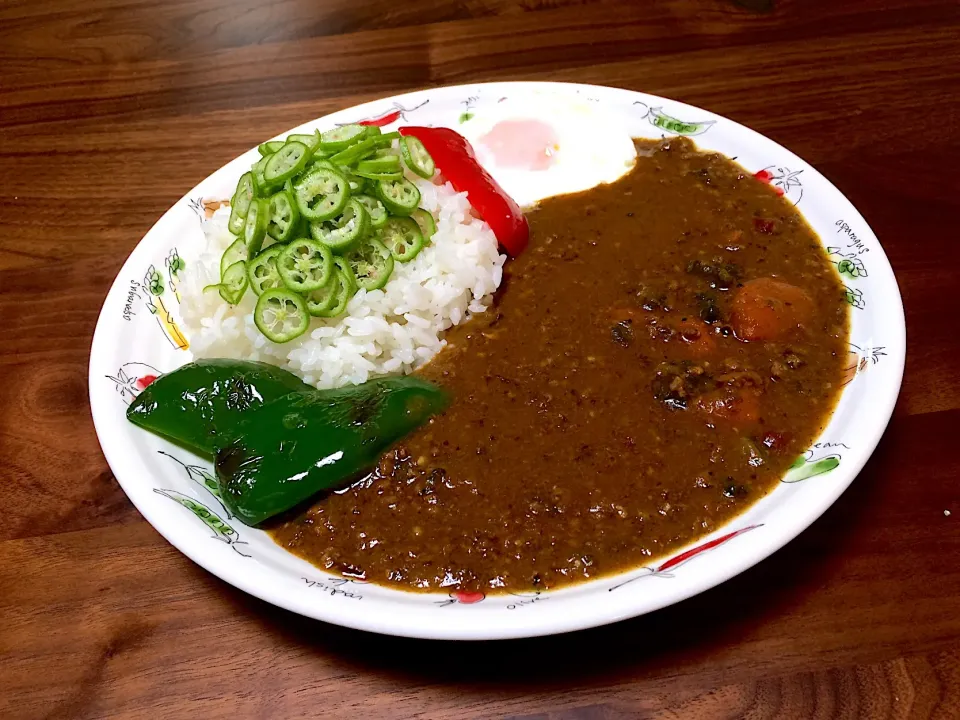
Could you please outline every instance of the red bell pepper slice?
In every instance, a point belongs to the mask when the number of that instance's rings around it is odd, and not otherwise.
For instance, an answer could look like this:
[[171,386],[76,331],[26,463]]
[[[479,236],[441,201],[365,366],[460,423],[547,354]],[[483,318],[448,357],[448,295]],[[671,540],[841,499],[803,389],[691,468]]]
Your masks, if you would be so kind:
[[432,128],[417,126],[399,127],[400,135],[415,137],[421,141],[445,179],[449,181],[458,192],[466,192],[470,203],[484,221],[491,227],[499,243],[510,256],[516,256],[528,245],[529,229],[527,221],[518,205],[477,161],[472,147],[462,135],[448,128]]

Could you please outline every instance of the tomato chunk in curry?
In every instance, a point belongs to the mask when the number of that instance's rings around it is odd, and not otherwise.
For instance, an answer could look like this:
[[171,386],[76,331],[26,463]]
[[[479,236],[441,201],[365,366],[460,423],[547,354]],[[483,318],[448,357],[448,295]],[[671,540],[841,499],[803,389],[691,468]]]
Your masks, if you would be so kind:
[[532,245],[509,264],[494,307],[448,333],[449,346],[419,372],[453,392],[453,405],[389,454],[374,472],[345,490],[325,496],[271,529],[276,541],[320,567],[371,581],[415,590],[512,591],[548,589],[645,565],[716,529],[770,491],[826,424],[839,396],[843,359],[847,356],[848,313],[840,280],[814,233],[790,202],[722,155],[700,152],[689,139],[637,140],[637,166],[616,183],[546,200],[528,214]]

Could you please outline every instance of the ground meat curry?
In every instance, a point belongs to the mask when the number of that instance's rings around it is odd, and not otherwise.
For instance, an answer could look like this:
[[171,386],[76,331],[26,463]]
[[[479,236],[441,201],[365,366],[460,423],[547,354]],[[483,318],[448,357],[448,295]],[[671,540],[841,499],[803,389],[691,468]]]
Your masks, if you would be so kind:
[[719,527],[771,490],[826,423],[839,395],[842,360],[847,354],[848,317],[841,284],[818,240],[791,203],[724,156],[699,152],[690,140],[639,141],[636,168],[614,184],[544,201],[530,213],[531,247],[509,264],[495,307],[448,334],[449,346],[419,372],[453,393],[453,405],[389,454],[374,472],[348,489],[328,495],[272,528],[278,543],[325,569],[407,589],[482,591],[548,589],[645,565]]

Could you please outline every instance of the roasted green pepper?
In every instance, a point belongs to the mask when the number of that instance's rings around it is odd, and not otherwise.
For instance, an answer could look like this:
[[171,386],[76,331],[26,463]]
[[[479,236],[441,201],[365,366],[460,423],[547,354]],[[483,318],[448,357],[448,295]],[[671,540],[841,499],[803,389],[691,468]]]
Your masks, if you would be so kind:
[[158,378],[140,393],[127,410],[127,418],[135,424],[169,439],[203,456],[212,457],[217,448],[225,445],[233,437],[232,433],[249,411],[292,392],[309,392],[314,390],[291,373],[267,363],[220,359],[211,359],[192,362]]
[[343,487],[364,471],[374,466],[387,448],[447,406],[449,396],[438,387],[414,377],[397,377],[374,380],[355,387],[286,395],[248,414],[234,433],[235,441],[216,452],[215,465],[222,499],[227,508],[246,524],[256,525],[303,502],[320,491]]

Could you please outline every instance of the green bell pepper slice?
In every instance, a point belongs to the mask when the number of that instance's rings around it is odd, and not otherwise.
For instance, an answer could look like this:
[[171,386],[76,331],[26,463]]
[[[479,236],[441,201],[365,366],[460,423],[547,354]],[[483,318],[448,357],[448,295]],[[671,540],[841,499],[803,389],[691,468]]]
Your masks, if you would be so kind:
[[233,437],[232,432],[251,410],[293,392],[308,392],[313,390],[292,373],[267,363],[221,359],[196,360],[156,379],[138,395],[127,409],[127,418],[136,425],[166,438],[204,457],[212,458],[217,447],[225,446]]
[[294,507],[319,492],[343,487],[376,464],[385,450],[449,405],[449,397],[442,389],[418,378],[407,376],[374,380],[358,386],[310,393],[293,393],[278,399],[249,414],[236,430],[235,440],[216,452],[215,466],[222,499],[227,508],[247,525],[256,525]]

